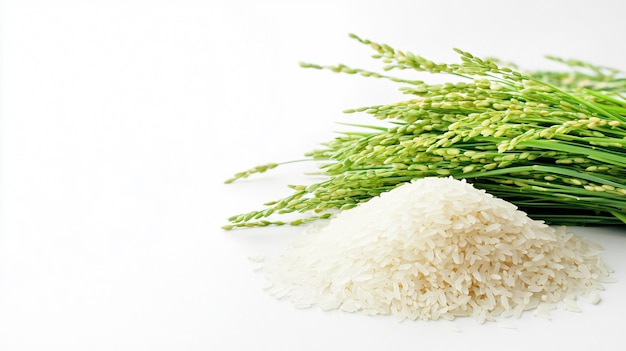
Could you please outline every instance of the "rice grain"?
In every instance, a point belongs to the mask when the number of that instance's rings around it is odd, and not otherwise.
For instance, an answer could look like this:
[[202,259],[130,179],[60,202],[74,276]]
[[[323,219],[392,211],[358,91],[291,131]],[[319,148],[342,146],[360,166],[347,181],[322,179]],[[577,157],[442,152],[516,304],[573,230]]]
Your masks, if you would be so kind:
[[569,311],[580,311],[575,298],[583,295],[595,302],[600,300],[598,291],[603,289],[602,282],[609,281],[610,270],[599,257],[600,247],[566,231],[563,227],[555,228],[531,219],[512,204],[475,188],[464,180],[430,177],[401,185],[352,209],[341,212],[325,226],[310,229],[282,255],[264,260],[263,273],[272,286],[268,292],[279,297],[286,297],[299,307],[316,305],[323,310],[338,309],[349,312],[361,311],[368,314],[394,315],[402,319],[421,320],[452,319],[462,316],[470,316],[480,323],[494,321],[496,317],[521,317],[524,311],[536,309],[535,315],[550,319],[549,310],[559,302]]

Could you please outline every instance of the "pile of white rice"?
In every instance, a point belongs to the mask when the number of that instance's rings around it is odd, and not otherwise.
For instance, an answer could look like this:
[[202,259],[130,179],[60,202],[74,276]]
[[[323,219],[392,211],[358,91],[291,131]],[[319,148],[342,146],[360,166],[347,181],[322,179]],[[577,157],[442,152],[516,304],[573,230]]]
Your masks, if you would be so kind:
[[351,210],[342,212],[324,227],[310,230],[283,254],[264,261],[262,269],[268,281],[267,291],[278,298],[287,297],[299,308],[317,306],[324,310],[337,309],[350,312],[361,311],[368,314],[395,315],[403,319],[437,320],[441,318],[451,320],[458,316],[472,316],[480,323],[502,317],[519,317],[526,310],[534,309],[536,315],[549,318],[548,311],[560,306],[577,312],[576,299],[584,295],[592,304],[599,301],[599,292],[611,271],[599,257],[600,247],[560,228],[554,228],[530,218],[512,204],[475,188],[464,181],[435,177],[421,179],[398,187]]

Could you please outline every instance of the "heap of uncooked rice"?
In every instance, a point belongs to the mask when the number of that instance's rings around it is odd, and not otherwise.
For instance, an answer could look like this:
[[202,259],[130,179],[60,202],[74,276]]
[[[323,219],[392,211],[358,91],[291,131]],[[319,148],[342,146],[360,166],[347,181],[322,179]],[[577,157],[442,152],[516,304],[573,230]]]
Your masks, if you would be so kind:
[[521,316],[524,310],[535,309],[535,313],[549,318],[548,310],[561,306],[570,310],[577,310],[576,299],[585,295],[593,304],[599,301],[598,291],[611,272],[599,257],[600,247],[560,228],[553,228],[530,218],[512,204],[475,188],[465,181],[433,177],[417,180],[400,186],[352,209],[340,213],[324,227],[309,231],[283,254],[263,263],[263,270],[269,283],[266,290],[276,297],[288,297],[297,307],[304,308],[316,305],[323,309],[338,309],[351,312],[360,311],[369,314],[395,315],[401,318],[431,320],[442,318],[450,320],[458,316],[471,316],[481,323],[498,317]]

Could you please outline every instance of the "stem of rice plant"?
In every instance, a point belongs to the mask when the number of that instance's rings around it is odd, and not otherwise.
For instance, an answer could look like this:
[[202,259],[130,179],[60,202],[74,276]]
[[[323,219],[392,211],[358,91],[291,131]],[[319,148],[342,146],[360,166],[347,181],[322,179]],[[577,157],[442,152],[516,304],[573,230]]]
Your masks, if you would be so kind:
[[[450,75],[457,80],[442,84],[429,84],[422,80],[408,79],[342,65],[321,65],[302,63],[303,67],[391,80],[403,85],[399,89],[410,98],[391,104],[377,105],[348,109],[345,113],[361,113],[386,122],[387,126],[363,124],[342,124],[355,130],[342,132],[335,138],[322,144],[322,148],[308,152],[303,160],[264,164],[236,174],[227,183],[275,168],[282,164],[309,160],[319,162],[319,174],[327,176],[326,180],[311,185],[289,185],[295,192],[287,197],[266,203],[263,209],[230,217],[225,229],[286,224],[298,225],[329,217],[337,211],[351,208],[399,185],[419,178],[435,176],[465,179],[476,186],[517,205],[532,217],[553,224],[582,225],[612,225],[626,223],[626,127],[626,101],[622,95],[626,90],[626,80],[620,71],[573,60],[548,57],[569,66],[569,72],[542,71],[522,73],[513,65],[506,66],[494,59],[482,59],[457,49],[461,63],[436,63],[413,53],[396,50],[389,46],[351,35],[353,39],[375,50],[374,58],[384,63],[383,71],[406,70]],[[292,221],[274,220],[274,215],[301,214]]]

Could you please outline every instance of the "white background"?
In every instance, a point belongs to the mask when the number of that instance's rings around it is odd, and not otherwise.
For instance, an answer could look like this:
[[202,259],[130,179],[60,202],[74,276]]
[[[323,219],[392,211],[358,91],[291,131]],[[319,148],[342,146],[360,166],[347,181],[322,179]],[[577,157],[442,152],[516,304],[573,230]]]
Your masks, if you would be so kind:
[[275,228],[230,232],[219,229],[230,215],[258,208],[262,203],[290,193],[285,184],[302,182],[304,166],[292,165],[238,184],[222,185],[222,181],[235,172],[261,163],[296,159],[332,136],[344,109],[401,99],[393,83],[299,68],[298,61],[376,68],[369,50],[346,36],[351,32],[438,60],[455,60],[453,46],[481,55],[513,60],[529,68],[551,67],[542,57],[547,53],[625,69],[623,39],[626,29],[624,1],[310,1],[13,1],[2,4],[1,85],[0,351],[39,350],[297,350],[381,349],[428,350],[459,348],[495,350],[506,349],[622,350],[626,287],[626,233],[621,229],[571,229],[606,246],[604,258],[616,271],[617,283],[608,285],[600,305],[581,304],[584,313],[557,312],[551,322],[529,316],[515,321],[516,330],[461,319],[457,324],[464,332],[451,332],[445,322],[398,322],[391,318],[295,309],[289,303],[273,300],[261,290],[261,277],[251,270],[248,254],[281,252],[301,231],[297,228]]

